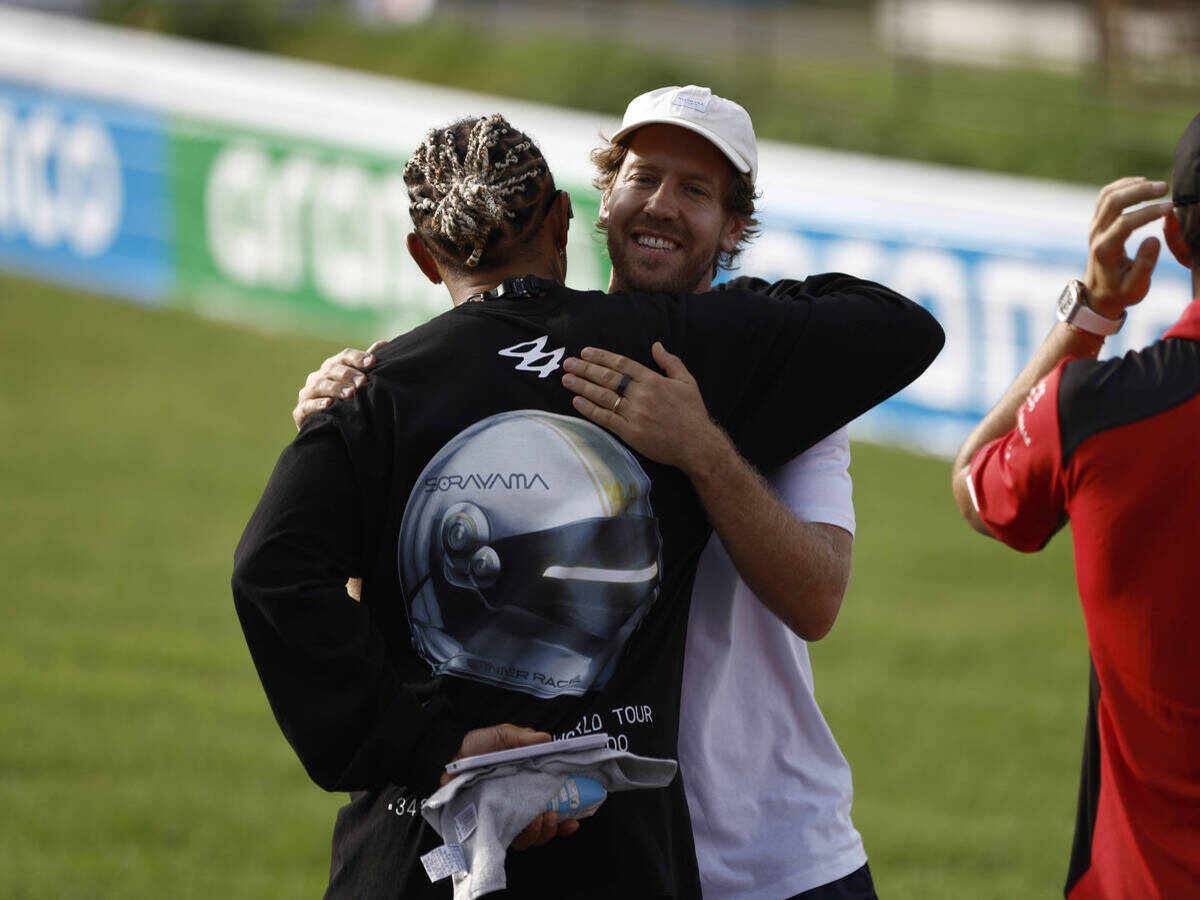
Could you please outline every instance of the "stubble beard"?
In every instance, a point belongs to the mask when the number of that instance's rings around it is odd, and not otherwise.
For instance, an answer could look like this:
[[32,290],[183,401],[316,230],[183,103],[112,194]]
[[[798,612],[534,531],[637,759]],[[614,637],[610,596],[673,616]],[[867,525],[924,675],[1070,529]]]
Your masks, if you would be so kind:
[[615,289],[628,292],[651,293],[694,293],[709,282],[714,272],[719,250],[715,248],[710,256],[701,255],[683,260],[680,265],[663,269],[647,269],[631,264],[628,246],[632,240],[627,241],[610,230],[607,235],[606,244],[613,267]]

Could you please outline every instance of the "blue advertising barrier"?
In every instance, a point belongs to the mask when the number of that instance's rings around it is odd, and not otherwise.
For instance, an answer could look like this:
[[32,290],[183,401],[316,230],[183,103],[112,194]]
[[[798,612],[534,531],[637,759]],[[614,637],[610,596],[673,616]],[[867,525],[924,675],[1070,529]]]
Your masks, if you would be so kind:
[[[321,333],[340,341],[385,336],[441,308],[442,297],[392,252],[407,225],[407,203],[395,178],[383,192],[379,174],[412,150],[435,107],[443,118],[499,109],[535,136],[563,184],[585,186],[593,175],[587,152],[617,123],[589,114],[361,74],[12,11],[0,8],[0,267],[148,303],[172,302],[216,316],[291,328],[303,308],[317,312]],[[852,425],[856,436],[948,455],[1010,384],[1054,322],[1054,301],[1066,282],[1084,273],[1094,188],[762,142],[760,149],[763,233],[745,254],[739,271],[776,279],[836,270],[878,281],[926,305],[947,331],[946,348],[920,380]],[[1120,353],[1156,340],[1191,297],[1185,272],[1163,252],[1150,294],[1104,353]],[[577,221],[571,252],[573,276],[603,277],[604,260],[584,221]]]
[[162,303],[173,284],[171,252],[173,230],[166,123],[164,117],[122,105],[99,101],[0,79],[0,267],[16,270],[37,278],[70,283],[148,303]]

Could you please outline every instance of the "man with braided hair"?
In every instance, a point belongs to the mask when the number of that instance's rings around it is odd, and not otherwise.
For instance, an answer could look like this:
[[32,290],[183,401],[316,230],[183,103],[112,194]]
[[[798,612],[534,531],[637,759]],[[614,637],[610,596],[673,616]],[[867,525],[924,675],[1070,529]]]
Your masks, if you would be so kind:
[[[415,199],[413,206],[413,219],[425,222],[433,253],[443,265],[479,268],[486,243],[498,236],[511,240],[527,228],[536,229],[539,219],[550,210],[539,191],[529,189],[549,175],[547,167],[527,137],[516,139],[502,116],[495,114],[477,119],[468,133],[449,129],[429,134],[405,167],[405,178]],[[493,162],[490,157],[496,148],[502,148],[504,154]],[[469,255],[463,260],[462,251],[469,247]]]
[[[539,730],[509,735],[518,741],[607,729],[621,748],[646,756],[675,757],[682,662],[692,576],[710,529],[697,493],[712,475],[727,476],[733,447],[753,465],[773,468],[916,378],[942,347],[942,330],[920,307],[879,285],[847,279],[837,291],[780,298],[736,290],[726,294],[576,292],[562,286],[570,208],[533,143],[496,117],[431,131],[405,171],[415,229],[407,246],[423,272],[450,292],[453,309],[383,346],[354,396],[311,415],[279,462],[235,555],[234,596],[247,641],[278,722],[315,781],[326,789],[354,791],[336,826],[329,893],[336,896],[445,896],[449,889],[429,884],[414,861],[438,840],[415,813],[415,799],[429,795],[451,757],[486,749],[488,729],[501,721]],[[701,890],[685,797],[678,779],[668,789],[614,794],[572,838],[508,857],[508,887],[513,896],[696,896]],[[584,402],[562,388],[563,372],[580,372],[599,345],[644,368],[665,344],[678,353],[673,389],[681,409],[672,443],[634,453],[575,413]],[[644,414],[648,398],[630,377],[605,395],[610,412]],[[713,447],[709,414],[733,442]],[[350,577],[362,578],[359,603],[345,589]]]
[[[873,886],[862,841],[850,818],[853,791],[850,769],[816,702],[806,641],[820,639],[834,624],[848,582],[855,524],[846,429],[840,428],[769,475],[771,491],[740,461],[718,430],[696,428],[697,440],[724,450],[725,475],[695,483],[715,531],[701,556],[690,607],[680,714],[679,755],[705,897],[873,896]],[[756,143],[749,115],[740,106],[701,87],[654,90],[631,101],[619,131],[592,154],[603,203],[600,222],[613,263],[611,290],[752,290],[778,294],[835,292],[854,280],[826,275],[772,284],[745,277],[713,288],[713,280],[758,232],[755,210]],[[570,377],[580,413],[611,429],[637,451],[653,456],[679,445],[674,436],[689,430],[679,420],[706,422],[702,401],[687,402],[687,370],[659,346],[653,356],[666,367],[667,377],[613,360],[637,376],[622,401],[626,416],[609,416],[610,390],[626,374],[595,362]],[[378,344],[364,351],[344,350],[308,377],[293,413],[298,428],[306,415],[354,392]],[[770,736],[750,743],[723,740],[729,730]]]

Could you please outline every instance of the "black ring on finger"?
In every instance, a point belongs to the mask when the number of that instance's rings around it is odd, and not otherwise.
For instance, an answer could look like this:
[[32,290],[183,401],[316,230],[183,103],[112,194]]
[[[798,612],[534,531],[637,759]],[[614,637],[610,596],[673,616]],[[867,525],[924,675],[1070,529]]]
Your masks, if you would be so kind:
[[632,379],[629,374],[625,373],[621,377],[615,389],[615,392],[619,397],[623,397],[628,386]]

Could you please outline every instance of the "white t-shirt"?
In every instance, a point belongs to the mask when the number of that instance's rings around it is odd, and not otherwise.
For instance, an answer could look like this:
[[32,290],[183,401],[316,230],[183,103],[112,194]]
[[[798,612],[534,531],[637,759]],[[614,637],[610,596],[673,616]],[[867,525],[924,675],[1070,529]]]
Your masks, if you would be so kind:
[[[841,878],[867,862],[861,838],[851,821],[852,784],[850,769],[816,703],[807,645],[756,599],[740,577],[715,533],[701,556],[692,597],[684,665],[679,736],[679,760],[691,817],[704,897],[785,898]],[[854,533],[849,441],[843,428],[782,467],[770,480],[784,503],[801,520],[832,524]]]

